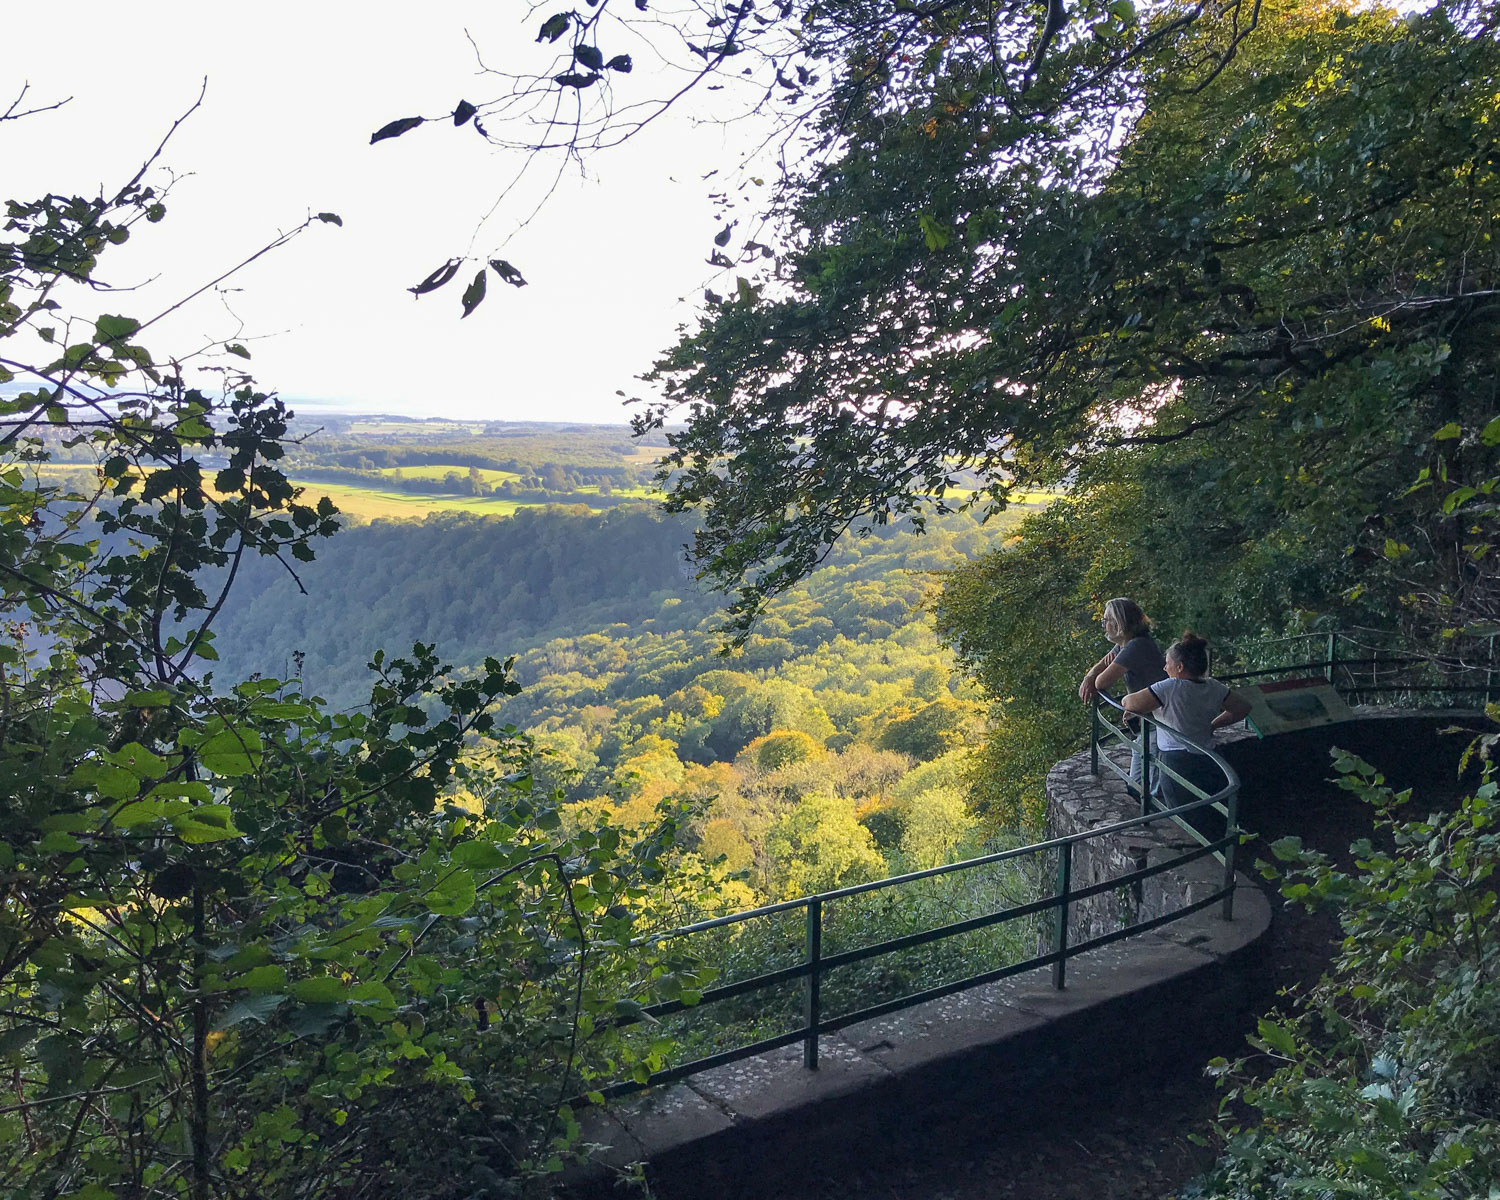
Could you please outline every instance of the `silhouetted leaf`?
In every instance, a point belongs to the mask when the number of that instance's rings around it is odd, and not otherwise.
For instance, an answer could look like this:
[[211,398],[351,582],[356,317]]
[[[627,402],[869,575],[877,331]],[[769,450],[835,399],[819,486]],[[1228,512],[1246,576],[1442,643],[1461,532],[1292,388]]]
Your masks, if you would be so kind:
[[408,289],[415,295],[421,295],[433,291],[451,281],[462,264],[462,259],[454,258],[435,270],[419,284]]
[[250,352],[242,345],[237,343],[224,345],[226,352],[248,360],[251,358]]
[[398,137],[425,122],[423,117],[408,117],[393,121],[382,127],[373,134],[370,139],[371,144],[390,138]]
[[553,81],[560,85],[580,89],[593,85],[599,80],[599,75],[584,75],[570,72],[555,76]]
[[727,245],[730,239],[732,231],[732,224],[727,224],[713,239],[716,246],[723,247]]
[[579,45],[574,48],[574,58],[585,67],[593,71],[598,71],[603,68],[603,54],[597,47],[588,45]]
[[536,41],[556,42],[567,31],[571,19],[569,13],[558,13],[553,15],[542,25]]
[[341,227],[343,223],[341,217],[337,214],[330,212],[321,212],[314,215],[316,219],[325,223],[329,223]]
[[453,122],[455,126],[462,126],[477,113],[477,107],[465,100],[460,100],[453,113]]
[[485,270],[481,268],[465,291],[462,297],[463,312],[462,316],[466,318],[484,300],[487,284],[487,276]]
[[608,69],[627,74],[633,69],[633,63],[630,54],[619,54],[610,59],[605,65]]
[[490,260],[489,264],[503,281],[517,287],[527,286],[527,282],[519,270],[506,260]]

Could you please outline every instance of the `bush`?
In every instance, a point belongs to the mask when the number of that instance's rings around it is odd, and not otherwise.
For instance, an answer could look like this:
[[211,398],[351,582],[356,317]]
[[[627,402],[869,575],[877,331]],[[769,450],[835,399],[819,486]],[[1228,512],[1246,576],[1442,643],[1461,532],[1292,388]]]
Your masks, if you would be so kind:
[[[1204,1197],[1319,1196],[1433,1200],[1494,1195],[1500,1181],[1500,943],[1497,933],[1495,871],[1500,852],[1496,813],[1497,784],[1492,774],[1449,815],[1399,819],[1411,793],[1393,794],[1368,764],[1336,751],[1341,785],[1371,801],[1377,812],[1376,838],[1355,843],[1356,869],[1346,873],[1290,838],[1272,846],[1284,867],[1283,893],[1306,906],[1337,905],[1345,937],[1333,964],[1291,1020],[1263,1019],[1252,1042],[1264,1058],[1210,1066],[1230,1081],[1229,1099],[1244,1101],[1260,1115],[1256,1126],[1225,1125],[1226,1152],[1202,1189]],[[1276,1068],[1260,1079],[1254,1068]]]

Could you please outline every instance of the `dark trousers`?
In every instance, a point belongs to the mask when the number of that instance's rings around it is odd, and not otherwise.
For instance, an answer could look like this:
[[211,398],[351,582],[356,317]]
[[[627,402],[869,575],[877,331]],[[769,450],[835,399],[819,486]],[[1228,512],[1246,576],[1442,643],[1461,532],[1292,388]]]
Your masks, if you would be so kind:
[[[1190,750],[1164,750],[1157,753],[1156,762],[1174,771],[1198,787],[1207,795],[1212,795],[1223,788],[1227,781],[1221,768],[1209,757]],[[1159,793],[1171,808],[1194,802],[1199,798],[1191,793],[1163,770],[1160,774]]]

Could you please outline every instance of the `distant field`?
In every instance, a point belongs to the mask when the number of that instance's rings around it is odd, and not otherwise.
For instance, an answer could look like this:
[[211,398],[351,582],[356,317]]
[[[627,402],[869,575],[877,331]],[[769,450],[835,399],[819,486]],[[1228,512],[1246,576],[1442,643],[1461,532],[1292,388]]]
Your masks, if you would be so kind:
[[[470,512],[484,515],[509,516],[519,508],[544,506],[501,499],[386,491],[355,485],[293,480],[308,491],[304,500],[326,494],[341,511],[368,519],[384,518],[419,518],[435,512]],[[440,479],[453,471],[466,476],[469,468],[438,464],[383,469],[380,474],[392,478],[398,469],[407,478]],[[1063,491],[1044,489],[1014,493],[1011,508],[1042,507],[1068,495]],[[92,464],[50,463],[27,466],[44,476],[93,471]],[[615,487],[611,493],[615,498],[650,499],[658,494],[652,489]],[[486,485],[492,487],[508,479],[520,478],[516,474],[492,469],[480,469]],[[960,502],[975,494],[969,489],[950,489],[947,495],[951,502]],[[598,485],[583,485],[575,490],[581,494],[598,494]],[[553,503],[574,503],[559,499]]]
[[[617,486],[612,488],[610,495],[617,497],[626,497],[634,499],[649,499],[659,494],[658,490],[644,487],[625,487]],[[580,494],[598,494],[600,490],[599,485],[580,485],[572,490]]]
[[522,507],[541,507],[499,499],[415,494],[383,491],[317,482],[293,481],[307,489],[302,498],[303,503],[315,502],[317,497],[326,495],[342,512],[368,519],[385,518],[420,518],[437,512],[461,512],[495,516],[510,516]]
[[1056,500],[1067,498],[1068,493],[1062,491],[1046,489],[1031,491],[1025,491],[1014,493],[1012,500],[1012,504],[1027,506],[1044,506]]
[[[1039,489],[1028,491],[1016,491],[1011,495],[1010,507],[1043,507],[1057,500],[1067,498],[1068,492],[1050,489]],[[946,498],[953,502],[962,502],[976,495],[976,489],[952,488],[947,491]]]
[[[317,497],[327,495],[342,512],[367,519],[386,518],[420,518],[434,512],[467,512],[483,515],[510,516],[519,508],[539,506],[498,499],[388,492],[359,487],[293,479],[293,483],[306,489],[301,499],[305,503],[316,503]],[[77,463],[27,464],[27,470],[34,470],[42,477],[95,472],[91,464]],[[435,468],[439,477],[450,468]]]
[[[379,474],[389,478],[395,478],[399,475],[404,478],[441,479],[454,472],[467,479],[470,467],[450,464],[431,464],[427,465],[409,465],[393,468],[379,468]],[[486,485],[492,487],[509,480],[515,480],[521,477],[518,473],[486,468],[478,468],[479,472]]]

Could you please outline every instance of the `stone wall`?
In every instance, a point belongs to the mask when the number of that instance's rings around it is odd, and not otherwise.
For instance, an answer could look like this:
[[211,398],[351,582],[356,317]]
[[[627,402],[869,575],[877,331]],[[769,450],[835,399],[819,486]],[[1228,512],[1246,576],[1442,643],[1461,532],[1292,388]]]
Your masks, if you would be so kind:
[[[1457,761],[1468,738],[1462,735],[1443,736],[1441,732],[1474,715],[1390,709],[1358,709],[1356,721],[1262,739],[1243,727],[1219,735],[1216,748],[1242,777],[1242,822],[1252,829],[1254,802],[1270,790],[1291,788],[1297,778],[1321,780],[1333,775],[1329,751],[1336,745],[1359,754],[1378,766],[1397,789],[1420,784],[1440,792],[1452,790]],[[1208,855],[1178,870],[1167,871],[1136,884],[1077,903],[1069,927],[1070,943],[1084,940],[1179,910],[1222,887],[1222,866]],[[1139,802],[1127,796],[1121,778],[1104,767],[1097,778],[1091,774],[1088,750],[1058,763],[1047,776],[1048,838],[1084,832],[1141,815]],[[1072,887],[1076,890],[1156,864],[1192,849],[1197,843],[1172,822],[1163,821],[1112,837],[1077,844],[1073,849]],[[1209,836],[1219,836],[1218,817],[1204,824]]]

